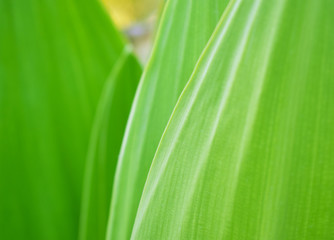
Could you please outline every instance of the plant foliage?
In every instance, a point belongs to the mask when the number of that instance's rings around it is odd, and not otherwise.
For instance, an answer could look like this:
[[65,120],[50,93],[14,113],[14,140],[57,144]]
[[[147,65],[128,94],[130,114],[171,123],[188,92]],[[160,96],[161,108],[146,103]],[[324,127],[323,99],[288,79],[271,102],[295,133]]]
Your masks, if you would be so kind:
[[20,0],[16,1],[0,0],[0,239],[75,239],[88,240],[92,239],[125,240],[187,239],[262,240],[332,240],[334,235],[334,93],[334,2],[330,0],[222,0],[168,0],[163,12],[151,56],[141,76],[141,67],[120,34],[95,0]]

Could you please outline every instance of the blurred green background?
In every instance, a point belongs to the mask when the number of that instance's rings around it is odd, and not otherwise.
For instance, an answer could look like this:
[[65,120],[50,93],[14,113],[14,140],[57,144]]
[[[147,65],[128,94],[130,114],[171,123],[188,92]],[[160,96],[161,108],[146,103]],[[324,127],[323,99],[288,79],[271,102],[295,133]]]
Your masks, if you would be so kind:
[[[0,0],[0,239],[76,239],[78,235],[83,180],[89,144],[97,106],[106,101],[112,101],[112,107],[106,103],[106,107],[120,112],[110,120],[113,127],[109,129],[114,137],[112,153],[105,149],[103,154],[117,156],[132,100],[141,72],[141,65],[129,51],[129,44],[136,36],[126,39],[123,34],[134,25],[152,15],[158,5],[158,1],[121,1],[104,1],[104,4],[94,0],[59,0],[55,1],[45,0]],[[111,85],[123,84],[124,92],[120,95],[115,95],[109,100],[101,99],[101,93],[108,90]],[[144,53],[146,60],[150,47],[150,37],[143,37],[147,48]],[[109,13],[114,17],[116,28],[111,21]],[[150,36],[151,27],[143,33]]]

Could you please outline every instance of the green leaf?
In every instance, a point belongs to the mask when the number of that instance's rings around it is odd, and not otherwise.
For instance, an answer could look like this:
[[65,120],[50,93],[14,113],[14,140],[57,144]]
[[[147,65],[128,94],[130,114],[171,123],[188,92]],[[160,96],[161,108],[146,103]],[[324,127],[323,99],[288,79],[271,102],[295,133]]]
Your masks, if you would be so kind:
[[216,0],[196,1],[184,1],[170,0],[165,7],[153,52],[139,85],[131,112],[120,155],[115,178],[108,229],[108,239],[129,239],[130,237],[139,202],[148,171],[159,141],[175,104],[190,75],[199,56],[210,36],[222,13],[227,1]]
[[198,63],[190,80],[181,96],[165,131],[152,164],[138,211],[131,239],[268,239],[275,240],[290,239],[331,240],[334,235],[334,173],[334,70],[334,39],[333,24],[334,1],[295,0],[253,1],[234,0],[230,3]]
[[87,160],[81,217],[79,239],[105,239],[112,187],[116,165],[125,128],[138,81],[141,73],[141,68],[137,61],[127,48],[126,48],[113,68],[109,77],[105,84],[98,106],[91,135]]
[[83,173],[92,121],[104,82],[123,50],[124,44],[119,34],[113,27],[97,1],[59,0],[55,1],[41,0],[0,0],[0,175],[0,239],[77,239],[78,224]]

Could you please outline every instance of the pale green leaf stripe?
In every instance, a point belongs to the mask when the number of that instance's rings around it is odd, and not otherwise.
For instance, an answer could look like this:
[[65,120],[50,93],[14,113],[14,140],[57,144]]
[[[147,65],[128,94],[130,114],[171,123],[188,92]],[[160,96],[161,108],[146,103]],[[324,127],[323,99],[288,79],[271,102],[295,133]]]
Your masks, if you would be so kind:
[[97,103],[104,83],[113,65],[117,60],[124,46],[122,39],[97,1],[61,0],[54,1],[44,0],[0,0],[0,169],[0,239],[32,239],[36,240],[77,239],[83,174],[91,125]]
[[122,54],[114,66],[108,79],[105,84],[97,109],[91,135],[87,159],[85,179],[84,183],[80,226],[79,239],[105,239],[106,229],[110,203],[112,186],[116,164],[126,124],[135,92],[141,73],[141,67],[136,59],[131,53],[128,47],[125,47]]
[[334,126],[333,122],[334,116],[334,34],[332,30],[334,2],[328,0],[322,1],[305,0],[287,1],[277,0],[273,1],[257,0],[251,1],[233,0],[225,12],[178,102],[161,140],[150,170],[138,211],[131,239],[234,239],[289,240],[303,239],[331,240],[334,235],[334,191]]
[[141,195],[150,165],[159,141],[175,104],[191,73],[197,60],[213,31],[228,1],[215,0],[187,1],[170,0],[166,4],[152,55],[140,82],[131,112],[122,146],[114,183],[107,238],[121,240],[130,238],[133,225]]

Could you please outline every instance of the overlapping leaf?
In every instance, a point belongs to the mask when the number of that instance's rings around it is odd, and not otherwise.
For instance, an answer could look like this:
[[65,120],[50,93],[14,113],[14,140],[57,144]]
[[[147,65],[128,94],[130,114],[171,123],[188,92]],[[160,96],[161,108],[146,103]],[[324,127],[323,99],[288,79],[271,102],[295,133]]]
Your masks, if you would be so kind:
[[108,239],[129,239],[141,195],[148,171],[160,138],[180,93],[184,87],[201,52],[206,44],[228,1],[215,0],[195,1],[186,1],[170,0],[165,7],[153,52],[139,85],[131,112],[124,139],[115,178],[108,230]]
[[112,185],[117,161],[124,132],[130,109],[141,72],[141,68],[137,61],[126,47],[124,52],[114,66],[110,76],[105,84],[98,106],[91,135],[86,169],[80,227],[80,239],[105,239],[106,229],[110,204]]
[[299,0],[295,1],[281,0],[270,1],[260,0],[248,1],[234,0],[230,4],[216,29],[212,39],[199,61],[189,82],[179,100],[160,143],[152,165],[138,211],[131,239],[278,239],[307,239],[328,240],[334,237],[334,190],[334,94],[334,33],[332,29],[334,6],[333,1]]

